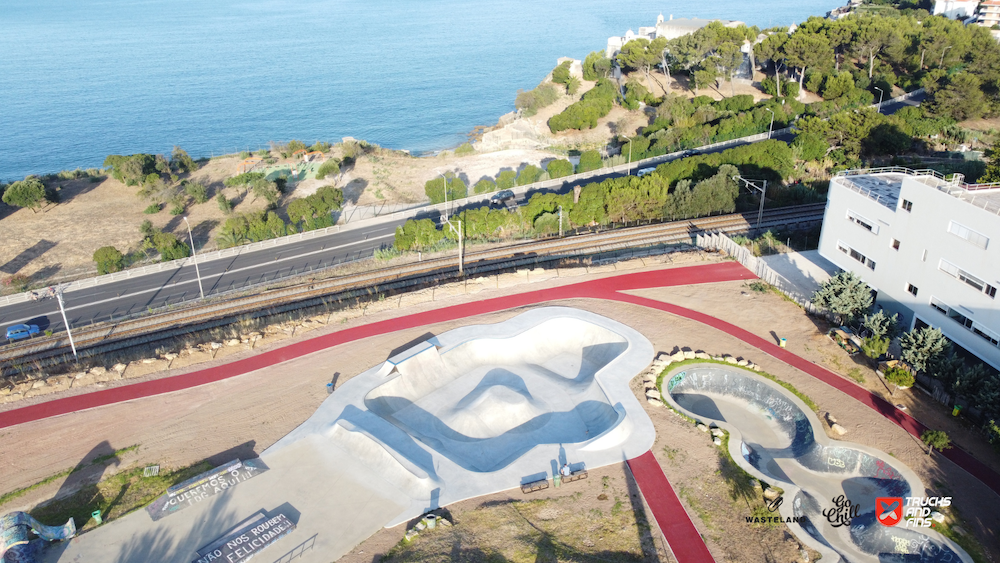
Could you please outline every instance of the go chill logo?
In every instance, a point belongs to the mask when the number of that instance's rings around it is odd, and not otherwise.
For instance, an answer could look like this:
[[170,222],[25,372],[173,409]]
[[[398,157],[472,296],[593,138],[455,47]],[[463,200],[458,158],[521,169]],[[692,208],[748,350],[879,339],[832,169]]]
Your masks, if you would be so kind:
[[905,520],[904,527],[921,527],[926,528],[935,526],[931,515],[934,508],[941,508],[950,506],[952,497],[878,497],[875,502],[875,514],[878,521],[885,526],[894,526]]

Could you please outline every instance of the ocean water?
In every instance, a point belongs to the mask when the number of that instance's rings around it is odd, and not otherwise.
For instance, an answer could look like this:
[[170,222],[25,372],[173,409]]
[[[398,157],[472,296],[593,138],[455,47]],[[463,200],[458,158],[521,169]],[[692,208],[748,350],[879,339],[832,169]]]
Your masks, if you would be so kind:
[[99,166],[107,154],[168,153],[175,144],[197,157],[268,146],[268,141],[335,141],[347,135],[393,148],[425,152],[458,146],[474,126],[491,124],[512,109],[517,89],[532,89],[563,55],[581,59],[591,51],[603,49],[609,36],[654,23],[657,15],[733,19],[764,27],[801,21],[836,7],[840,0],[771,0],[760,2],[725,0],[693,4],[676,0],[553,0],[538,2],[519,0],[244,0],[1,0],[0,5],[0,179],[11,181],[29,174]]

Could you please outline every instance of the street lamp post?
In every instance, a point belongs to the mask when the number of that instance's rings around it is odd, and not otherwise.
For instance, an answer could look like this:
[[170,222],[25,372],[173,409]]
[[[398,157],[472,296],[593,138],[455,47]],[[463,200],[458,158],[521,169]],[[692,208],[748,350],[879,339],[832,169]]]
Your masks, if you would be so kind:
[[[761,227],[766,191],[767,180],[749,180],[737,175],[738,176],[733,176],[733,179],[742,181],[748,189],[752,189],[760,192],[760,203],[756,228],[758,235]],[[762,182],[761,187],[754,183],[755,182]]]
[[627,171],[627,175],[630,175],[631,169],[631,163],[632,143],[632,139],[630,139],[629,142],[629,157]]
[[55,291],[60,308],[61,314],[64,320],[64,324],[66,328],[68,337],[71,345],[71,349],[75,358],[78,358],[77,353],[71,332],[71,329],[65,311],[63,297],[63,287],[58,287]]
[[439,175],[441,175],[443,184],[444,196],[445,208],[444,212],[446,223],[448,220],[449,215],[448,210],[448,204],[447,183],[447,179],[443,173]]
[[880,94],[879,102],[878,103],[877,108],[877,112],[879,112],[880,114],[881,109],[881,105],[884,95],[884,90],[876,86],[875,89],[879,90]]
[[563,209],[561,205],[558,206],[559,214],[559,237],[561,238],[563,235],[563,225],[562,221],[563,217]]
[[775,116],[774,111],[769,108],[765,107],[764,109],[765,109],[771,113],[771,117],[768,134],[768,139],[771,139],[773,128],[773,124]]
[[205,295],[204,294],[202,283],[200,276],[200,271],[198,266],[196,253],[195,250],[195,246],[193,240],[193,235],[191,230],[190,225],[186,216],[184,216],[183,219],[186,225],[189,232],[189,239],[191,244],[192,254],[196,271],[196,275],[198,282],[200,293],[201,298],[204,299]]

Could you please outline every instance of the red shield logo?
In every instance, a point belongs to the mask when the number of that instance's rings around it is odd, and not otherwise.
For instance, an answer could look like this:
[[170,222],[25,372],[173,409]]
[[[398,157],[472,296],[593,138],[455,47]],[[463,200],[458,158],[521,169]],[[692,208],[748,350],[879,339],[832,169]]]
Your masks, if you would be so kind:
[[878,521],[886,526],[894,526],[902,520],[904,511],[903,500],[901,497],[878,497],[875,502],[875,514]]

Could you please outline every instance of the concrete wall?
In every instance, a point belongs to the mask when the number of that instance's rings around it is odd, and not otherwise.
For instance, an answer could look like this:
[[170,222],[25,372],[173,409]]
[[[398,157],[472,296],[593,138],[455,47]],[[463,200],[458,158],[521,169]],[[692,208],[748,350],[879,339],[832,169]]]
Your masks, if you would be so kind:
[[[819,249],[821,255],[843,269],[854,272],[878,292],[878,302],[890,311],[904,313],[910,328],[916,316],[931,326],[940,328],[946,336],[993,366],[1000,368],[1000,349],[959,322],[931,306],[932,297],[971,320],[974,328],[1000,335],[1000,306],[996,299],[941,270],[941,261],[945,260],[994,287],[1000,287],[1000,216],[952,196],[920,181],[915,176],[905,175],[899,190],[899,201],[891,208],[849,188],[842,177],[835,177],[831,182]],[[949,232],[949,225],[953,220],[990,238],[985,249]],[[838,242],[858,251],[875,264],[874,269],[839,250]],[[867,219],[875,229],[869,230],[848,219],[848,211]],[[902,208],[903,200],[913,203],[910,212]],[[917,288],[916,296],[907,291],[909,284]],[[899,241],[899,249],[893,248],[893,240]]]

